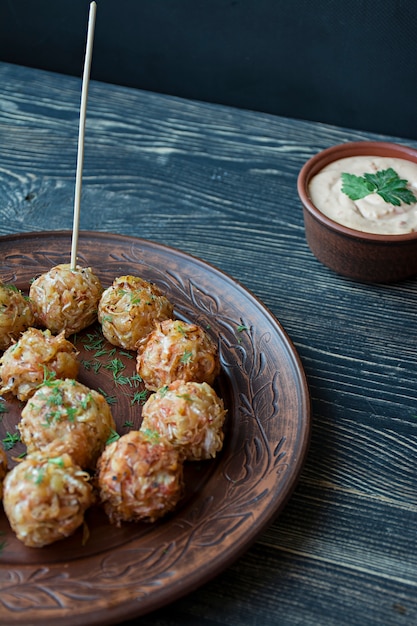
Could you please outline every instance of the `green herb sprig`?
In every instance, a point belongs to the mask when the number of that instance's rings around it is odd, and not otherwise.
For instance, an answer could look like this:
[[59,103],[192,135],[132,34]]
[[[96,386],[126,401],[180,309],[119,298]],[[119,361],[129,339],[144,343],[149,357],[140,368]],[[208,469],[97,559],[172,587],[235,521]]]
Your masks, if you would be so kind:
[[108,445],[120,439],[120,435],[113,429],[112,428],[109,436],[106,442],[106,445]]
[[131,401],[131,402],[132,407],[135,403],[142,405],[144,405],[147,399],[148,395],[148,391],[146,389],[141,391],[135,392]]
[[346,173],[341,173],[342,185],[341,190],[353,201],[361,199],[373,193],[377,194],[386,202],[399,207],[401,203],[410,204],[417,201],[415,195],[407,188],[408,181],[400,178],[393,168],[389,168],[372,173],[366,173],[362,176]]
[[12,449],[16,444],[20,442],[20,433],[18,432],[14,433],[10,433],[8,430],[6,433],[6,437],[1,441],[3,441],[4,449],[7,451]]

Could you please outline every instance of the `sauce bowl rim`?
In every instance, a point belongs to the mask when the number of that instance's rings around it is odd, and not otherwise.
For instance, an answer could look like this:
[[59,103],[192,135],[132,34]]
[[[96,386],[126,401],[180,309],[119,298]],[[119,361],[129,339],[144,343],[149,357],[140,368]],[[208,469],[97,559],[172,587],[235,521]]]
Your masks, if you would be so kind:
[[331,230],[355,239],[359,238],[371,242],[395,243],[408,242],[417,238],[417,231],[400,234],[391,234],[371,233],[347,227],[328,217],[317,208],[312,202],[308,192],[308,188],[311,178],[331,162],[350,156],[369,156],[401,158],[417,163],[417,150],[406,145],[382,141],[357,141],[336,144],[319,152],[311,157],[302,167],[297,178],[297,191],[304,207],[316,220]]

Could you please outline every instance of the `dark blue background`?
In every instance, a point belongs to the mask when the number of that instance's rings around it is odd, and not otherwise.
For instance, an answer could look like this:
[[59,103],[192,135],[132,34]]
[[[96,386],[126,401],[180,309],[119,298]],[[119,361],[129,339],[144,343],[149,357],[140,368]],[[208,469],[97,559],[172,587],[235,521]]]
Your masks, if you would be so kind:
[[[417,0],[286,0],[97,0],[98,7],[92,73],[92,78],[153,91],[288,116],[417,139]],[[0,60],[81,76],[84,56],[89,0],[0,0]]]

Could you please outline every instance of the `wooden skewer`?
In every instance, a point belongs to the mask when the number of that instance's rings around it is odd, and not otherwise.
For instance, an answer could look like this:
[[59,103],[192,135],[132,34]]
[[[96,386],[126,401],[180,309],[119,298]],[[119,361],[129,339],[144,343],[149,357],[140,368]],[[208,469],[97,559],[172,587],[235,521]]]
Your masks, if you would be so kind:
[[77,261],[78,239],[81,195],[82,175],[84,156],[84,140],[88,92],[91,64],[96,13],[97,4],[94,0],[90,5],[88,25],[87,39],[82,86],[79,128],[75,191],[73,226],[71,253],[71,270],[75,270]]

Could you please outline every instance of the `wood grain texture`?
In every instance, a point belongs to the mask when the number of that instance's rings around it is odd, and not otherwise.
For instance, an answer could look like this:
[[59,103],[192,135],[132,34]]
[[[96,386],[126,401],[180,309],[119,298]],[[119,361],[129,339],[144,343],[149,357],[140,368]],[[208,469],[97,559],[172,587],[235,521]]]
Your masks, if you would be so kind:
[[[299,352],[309,383],[313,409],[311,448],[298,486],[280,517],[232,567],[188,596],[141,619],[143,626],[178,626],[185,624],[249,626],[338,625],[412,625],[417,623],[417,476],[416,323],[417,289],[415,279],[388,286],[364,285],[336,275],[315,260],[305,241],[301,205],[296,194],[296,177],[305,160],[323,148],[345,141],[393,138],[174,98],[92,82],[87,117],[81,228],[134,235],[173,246],[212,263],[248,287],[280,320]],[[0,234],[71,228],[80,91],[80,80],[0,63]]]

